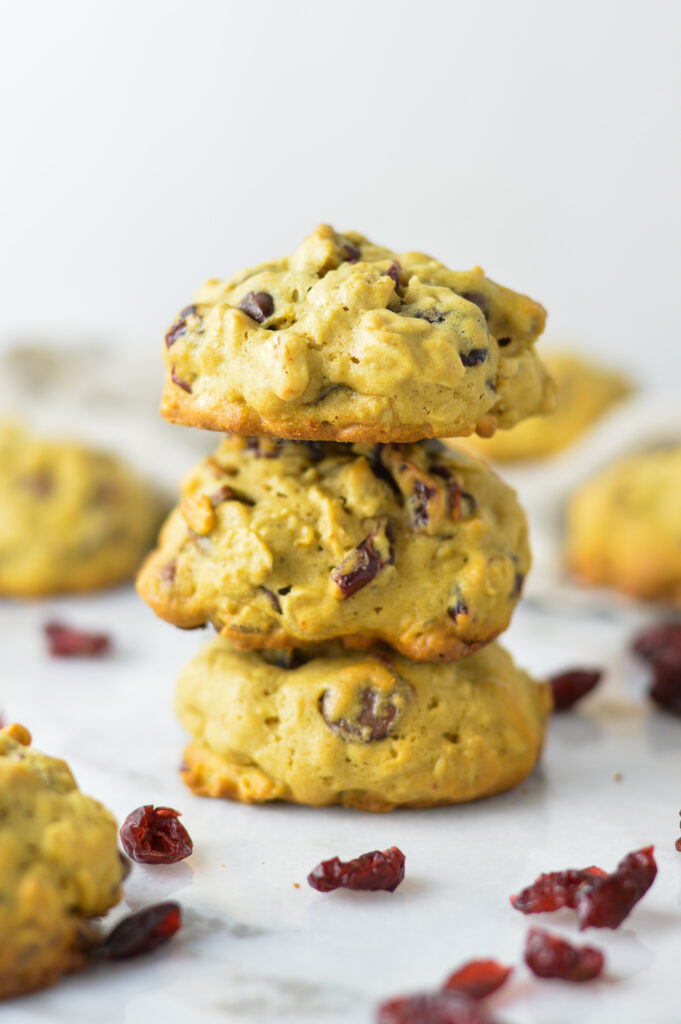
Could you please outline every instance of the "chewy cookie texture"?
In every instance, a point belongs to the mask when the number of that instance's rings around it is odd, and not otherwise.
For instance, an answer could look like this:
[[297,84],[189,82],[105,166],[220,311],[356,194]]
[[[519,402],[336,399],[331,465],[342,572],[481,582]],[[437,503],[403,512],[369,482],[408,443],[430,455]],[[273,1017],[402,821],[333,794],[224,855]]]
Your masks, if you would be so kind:
[[97,928],[91,919],[104,913],[120,899],[124,868],[118,850],[116,821],[102,805],[80,792],[65,762],[44,755],[29,746],[31,737],[23,727],[14,725],[0,730],[0,998],[6,998],[49,985],[59,977],[84,965],[97,938]]
[[555,410],[547,415],[530,417],[509,431],[499,431],[489,438],[472,437],[453,440],[455,445],[492,460],[505,461],[546,457],[564,449],[575,441],[610,408],[631,394],[632,386],[621,374],[600,366],[580,356],[566,352],[549,351],[544,354],[544,361],[557,386],[557,404]]
[[361,647],[381,639],[413,659],[454,661],[490,641],[507,627],[530,564],[526,520],[513,491],[484,465],[435,441],[399,446],[280,441],[231,437],[224,440],[213,456],[204,460],[183,483],[181,502],[162,529],[158,549],[149,557],[138,578],[138,590],[160,617],[188,629],[209,622],[241,648],[278,648],[342,638],[348,646]]
[[2,425],[0,429],[0,595],[30,596],[99,589],[131,579],[151,544],[164,510],[158,495],[115,457],[71,443],[33,438],[18,428]]
[[494,643],[461,661],[435,665],[416,662],[388,650],[348,651],[338,644],[291,652],[239,652],[224,638],[216,638],[186,667],[180,679],[177,700],[180,719],[194,738],[186,751],[183,778],[196,793],[256,803],[280,799],[318,806],[341,804],[371,811],[386,811],[398,806],[422,807],[462,802],[495,794],[516,785],[530,772],[540,753],[551,701],[548,687],[516,668],[507,652]]
[[435,436],[489,435],[552,407],[553,386],[533,348],[545,324],[545,310],[536,302],[490,281],[479,268],[460,273],[419,252],[394,253],[351,231],[342,236],[324,224],[305,239],[297,253],[239,273],[225,281],[209,281],[169,328],[164,349],[167,374],[161,412],[172,422],[247,435],[269,435],[296,439],[377,442],[408,442]]
[[567,528],[567,559],[569,567],[586,582],[609,585],[635,597],[666,600],[681,604],[681,444],[672,447],[642,452],[614,462],[584,484],[574,495],[568,507]]

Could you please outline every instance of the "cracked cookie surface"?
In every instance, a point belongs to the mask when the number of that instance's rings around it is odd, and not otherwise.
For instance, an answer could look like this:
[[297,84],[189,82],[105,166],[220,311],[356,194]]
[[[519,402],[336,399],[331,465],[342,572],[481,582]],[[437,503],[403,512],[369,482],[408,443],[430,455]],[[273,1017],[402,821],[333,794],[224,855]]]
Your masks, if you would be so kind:
[[531,770],[540,753],[551,702],[548,687],[515,666],[509,654],[495,643],[459,662],[433,665],[415,662],[385,648],[349,652],[338,643],[292,652],[238,652],[228,640],[216,638],[182,671],[176,704],[181,720],[192,736],[181,774],[194,793],[257,803],[281,799],[316,806],[341,804],[371,811],[386,811],[398,806],[422,807],[467,801],[495,794],[518,784]]
[[567,519],[567,560],[570,567],[578,576],[589,583],[609,585],[633,596],[648,599],[669,600],[681,606],[681,444],[672,447],[643,452],[618,460],[607,466],[577,490],[569,503]]
[[115,457],[77,444],[35,438],[12,426],[0,426],[0,595],[29,596],[98,589],[131,579],[152,543],[164,506],[152,487],[141,480]]
[[491,433],[553,406],[553,385],[533,348],[544,327],[546,313],[539,303],[490,281],[479,268],[464,272],[452,271],[436,260],[419,252],[394,253],[351,231],[342,236],[324,224],[306,238],[295,255],[240,272],[227,281],[209,280],[166,332],[164,351],[167,375],[161,410],[166,419],[182,424],[251,435],[367,442],[407,442],[429,437]]
[[452,660],[463,657],[501,633],[508,625],[530,563],[526,520],[513,491],[483,464],[436,441],[407,445],[354,445],[326,442],[299,442],[231,437],[224,439],[214,455],[201,462],[184,482],[181,502],[162,529],[157,550],[149,556],[138,578],[138,592],[160,617],[186,629],[210,622],[242,648],[288,647],[340,638],[349,646],[363,646],[380,639],[417,660]]
[[0,951],[0,999],[50,985],[63,974],[84,966],[98,933],[91,919],[104,913],[120,899],[124,868],[117,845],[118,832],[115,820],[101,804],[80,792],[66,763],[30,748],[30,736],[24,728],[14,725],[0,731]]

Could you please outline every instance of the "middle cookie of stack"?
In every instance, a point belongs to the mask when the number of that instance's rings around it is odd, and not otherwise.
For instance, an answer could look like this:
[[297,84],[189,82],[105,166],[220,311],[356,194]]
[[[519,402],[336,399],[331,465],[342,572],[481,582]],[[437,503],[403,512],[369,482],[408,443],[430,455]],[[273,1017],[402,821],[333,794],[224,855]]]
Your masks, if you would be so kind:
[[142,596],[161,618],[187,629],[210,623],[240,649],[292,648],[339,639],[348,647],[365,647],[382,640],[410,659],[451,661],[465,657],[506,630],[530,564],[526,520],[513,492],[488,467],[434,440],[402,445],[369,445],[229,437],[184,480],[181,502],[162,529],[158,549],[146,560],[137,584]]

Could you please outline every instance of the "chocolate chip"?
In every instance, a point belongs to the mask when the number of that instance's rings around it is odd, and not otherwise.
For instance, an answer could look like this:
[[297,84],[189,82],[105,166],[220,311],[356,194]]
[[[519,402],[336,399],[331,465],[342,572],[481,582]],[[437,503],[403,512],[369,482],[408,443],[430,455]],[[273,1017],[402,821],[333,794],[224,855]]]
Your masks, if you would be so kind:
[[239,306],[242,311],[257,322],[261,323],[273,314],[274,304],[272,296],[266,292],[249,292],[241,301]]
[[469,609],[467,604],[462,597],[458,596],[457,597],[454,604],[448,608],[448,614],[455,622],[459,616],[469,616]]
[[422,319],[432,324],[445,322],[445,315],[441,312],[434,309],[428,309],[419,311],[414,314],[414,318]]
[[469,291],[467,292],[461,293],[461,297],[477,306],[486,318],[489,314],[489,302],[487,296],[480,292],[476,291]]
[[488,349],[484,348],[475,348],[466,353],[459,353],[462,364],[467,367],[470,367],[482,364],[486,361],[488,354]]
[[357,263],[360,259],[361,254],[359,249],[347,241],[343,241],[341,248],[345,260],[351,263]]
[[411,502],[413,523],[417,528],[425,526],[429,523],[430,517],[430,502],[437,495],[438,491],[437,487],[429,487],[422,479],[415,479],[413,484],[415,499]]
[[516,571],[514,579],[514,584],[513,589],[510,595],[512,599],[516,599],[521,595],[525,579],[525,574]]
[[499,347],[505,347],[509,345],[512,341],[512,337],[506,337],[498,339],[498,343]]
[[392,261],[390,267],[385,273],[388,276],[393,280],[397,294],[400,295],[401,286],[400,275],[400,268],[397,261]]
[[288,585],[277,589],[277,593],[282,596],[286,596],[292,589],[292,585]]
[[[348,599],[371,582],[385,566],[394,563],[394,554],[388,528],[384,522],[371,533],[354,549],[343,560],[331,573],[331,577],[338,589],[342,599]],[[375,547],[378,539],[383,551]]]
[[272,606],[277,613],[281,614],[282,610],[280,602],[278,596],[271,590],[264,586],[259,587],[264,593],[270,602]]
[[332,690],[325,691],[320,700],[320,712],[328,727],[337,735],[347,741],[374,742],[384,739],[392,732],[401,710],[396,699],[398,692],[385,695],[370,685],[359,692],[359,713],[353,718],[341,718],[334,720],[330,717],[333,698]]
[[171,368],[171,378],[174,383],[188,393],[192,395],[192,389],[190,384],[183,380],[178,377],[175,371],[175,367],[174,364]]

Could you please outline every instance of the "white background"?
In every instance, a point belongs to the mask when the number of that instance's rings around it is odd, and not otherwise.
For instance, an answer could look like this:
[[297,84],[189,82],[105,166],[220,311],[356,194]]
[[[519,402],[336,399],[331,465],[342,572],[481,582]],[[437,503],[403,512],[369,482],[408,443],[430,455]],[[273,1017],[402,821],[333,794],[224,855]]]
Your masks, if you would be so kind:
[[1,256],[0,345],[28,339],[58,343],[97,339],[147,352],[155,370],[162,331],[202,281],[291,250],[318,221],[355,229],[398,249],[421,248],[462,269],[479,262],[491,276],[542,301],[550,311],[548,337],[571,340],[621,362],[645,380],[665,387],[681,367],[674,316],[681,220],[677,189],[680,174],[681,2],[670,0],[553,3],[546,0],[451,2],[384,0],[220,2],[216,0],[96,3],[83,0],[6,3],[0,35],[0,78],[3,106],[0,206]]

